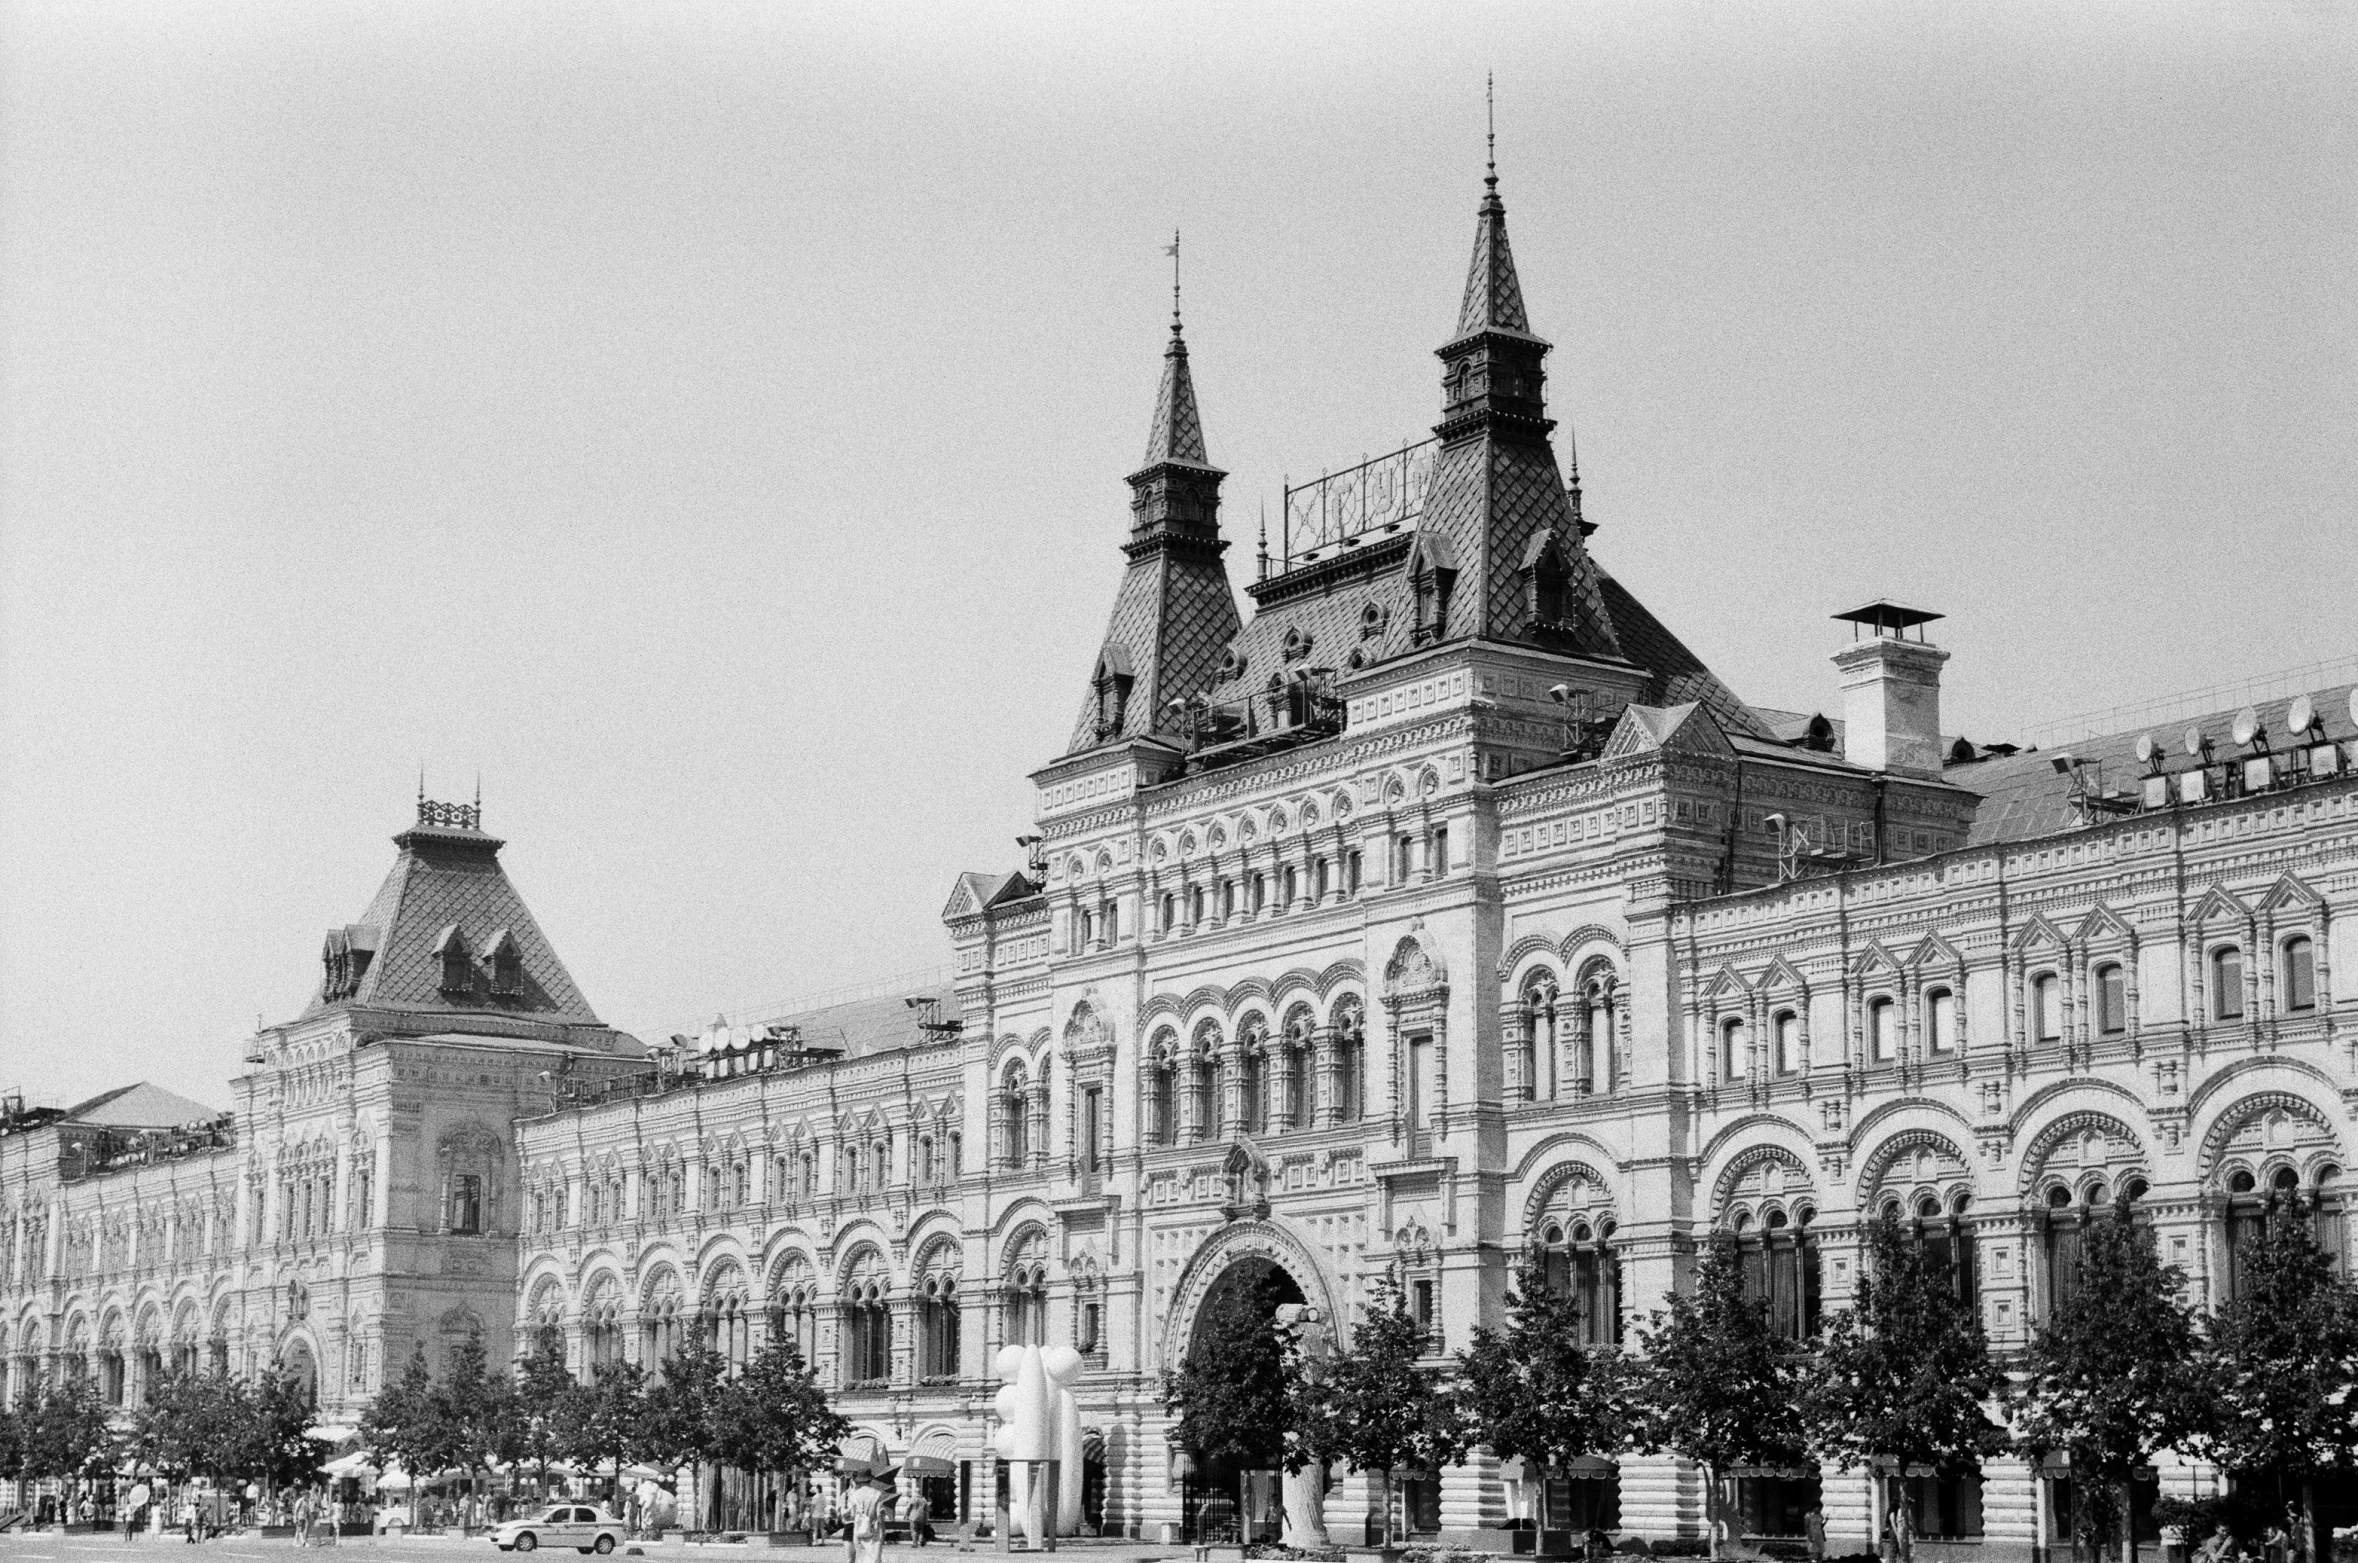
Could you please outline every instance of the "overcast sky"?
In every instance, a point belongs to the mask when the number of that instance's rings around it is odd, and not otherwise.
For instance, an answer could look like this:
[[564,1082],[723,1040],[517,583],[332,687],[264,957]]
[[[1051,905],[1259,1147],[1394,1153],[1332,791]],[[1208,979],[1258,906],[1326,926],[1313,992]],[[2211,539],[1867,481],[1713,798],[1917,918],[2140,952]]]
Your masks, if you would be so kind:
[[1750,700],[1807,710],[1835,705],[1830,613],[1884,594],[1946,610],[1948,726],[1988,741],[2067,713],[2348,653],[2352,647],[2358,13],[2334,4],[1141,6],[191,4],[0,7],[0,474],[0,1082],[59,1102],[142,1076],[221,1104],[252,1024],[294,1015],[315,981],[321,932],[358,916],[388,867],[423,763],[434,795],[483,800],[511,873],[600,1014],[646,1035],[742,1006],[947,960],[938,914],[955,871],[1014,867],[1036,767],[1062,750],[1110,604],[1168,316],[1167,231],[1186,229],[1188,334],[1238,582],[1283,479],[1351,462],[1428,428],[1480,195],[1483,72],[1496,70],[1501,183],[1533,327],[1554,342],[1551,410],[1576,431],[1598,555]]

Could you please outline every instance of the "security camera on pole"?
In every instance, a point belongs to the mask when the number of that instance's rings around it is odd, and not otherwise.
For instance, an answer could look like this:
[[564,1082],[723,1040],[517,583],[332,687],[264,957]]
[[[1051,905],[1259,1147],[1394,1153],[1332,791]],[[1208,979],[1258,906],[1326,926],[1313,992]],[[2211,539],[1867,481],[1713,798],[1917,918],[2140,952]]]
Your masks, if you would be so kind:
[[[1068,1527],[1059,1495],[1059,1468],[1068,1463],[1077,1469],[1080,1459],[1077,1406],[1069,1389],[1083,1367],[1078,1353],[1067,1347],[1042,1348],[1036,1345],[1009,1345],[1001,1350],[995,1362],[1003,1385],[994,1404],[1002,1424],[992,1439],[997,1456],[1018,1468],[1011,1476],[1014,1510],[1036,1550],[1054,1550],[1056,1533]],[[1013,1524],[1001,1525],[1001,1550],[1013,1551]]]

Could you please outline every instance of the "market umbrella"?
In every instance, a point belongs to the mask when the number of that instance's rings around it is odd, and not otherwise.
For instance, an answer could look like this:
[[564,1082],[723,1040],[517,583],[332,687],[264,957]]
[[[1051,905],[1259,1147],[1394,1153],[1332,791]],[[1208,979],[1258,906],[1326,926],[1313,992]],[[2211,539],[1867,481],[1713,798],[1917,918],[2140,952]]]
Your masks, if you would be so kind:
[[375,1469],[374,1459],[368,1451],[356,1451],[331,1461],[322,1467],[323,1473],[330,1477],[337,1478],[356,1476]]
[[151,1490],[147,1483],[141,1482],[133,1486],[126,1495],[126,1502],[131,1508],[135,1509],[150,1502]]

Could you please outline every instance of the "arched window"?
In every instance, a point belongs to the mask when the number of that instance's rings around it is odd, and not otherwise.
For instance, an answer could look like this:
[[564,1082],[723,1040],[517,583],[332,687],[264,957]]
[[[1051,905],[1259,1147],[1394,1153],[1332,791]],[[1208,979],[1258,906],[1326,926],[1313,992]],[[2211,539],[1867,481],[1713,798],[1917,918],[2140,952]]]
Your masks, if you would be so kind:
[[1178,1130],[1178,1083],[1179,1065],[1175,1056],[1176,1038],[1165,1031],[1157,1038],[1150,1051],[1147,1075],[1148,1105],[1147,1137],[1153,1144],[1168,1145],[1176,1142]]
[[1958,1045],[1958,1009],[1956,994],[1948,988],[1934,988],[1927,993],[1925,1019],[1929,1051],[1936,1056],[1956,1053]]
[[1820,1316],[1820,1264],[1817,1240],[1811,1228],[1815,1211],[1804,1205],[1792,1212],[1772,1206],[1755,1215],[1747,1209],[1732,1213],[1723,1241],[1732,1241],[1738,1249],[1747,1297],[1766,1303],[1771,1328],[1782,1338],[1805,1338],[1815,1334]]
[[1202,886],[1194,886],[1187,891],[1187,919],[1190,927],[1198,926],[1203,922],[1205,914],[1205,896]]
[[1308,1010],[1296,1010],[1286,1021],[1281,1040],[1282,1075],[1279,1088],[1279,1110],[1286,1128],[1299,1128],[1308,1124],[1310,1104],[1309,1067],[1311,1022]]
[[1215,1024],[1206,1020],[1195,1031],[1189,1062],[1190,1113],[1193,1139],[1212,1138],[1217,1133],[1221,1076],[1217,1052],[1218,1038]]
[[892,1326],[888,1297],[890,1281],[876,1252],[866,1249],[847,1268],[841,1304],[844,1341],[842,1376],[846,1387],[875,1387],[889,1382],[891,1376]]
[[1358,1122],[1364,1110],[1365,1048],[1364,1009],[1356,997],[1343,1000],[1336,1008],[1334,1033],[1334,1119],[1342,1123]]
[[1610,1243],[1616,1228],[1613,1219],[1579,1215],[1564,1223],[1550,1222],[1541,1230],[1538,1259],[1549,1290],[1572,1297],[1578,1309],[1578,1338],[1582,1344],[1600,1346],[1619,1344],[1622,1328],[1621,1290],[1618,1261]]
[[1608,970],[1591,974],[1584,988],[1585,1011],[1576,1066],[1576,1088],[1584,1095],[1599,1089],[1618,1090],[1619,1051],[1617,1040],[1618,978]]
[[1001,1165],[1011,1168],[1026,1166],[1030,1159],[1028,1112],[1028,1072],[1019,1060],[1010,1062],[1003,1075],[999,1101],[1001,1124]]
[[2317,1008],[2314,949],[2312,941],[2307,935],[2294,935],[2282,944],[2280,990],[2283,996],[2283,1008],[2289,1013],[2307,1013]]
[[1722,1078],[1730,1083],[1744,1080],[1749,1076],[1750,1054],[1748,1027],[1741,1018],[1730,1018],[1723,1022],[1720,1029]]
[[2040,1195],[2036,1223],[2040,1236],[2045,1273],[2044,1301],[2049,1317],[2076,1294],[2083,1233],[2094,1220],[2112,1219],[2116,1196],[2129,1207],[2131,1220],[2142,1224],[2149,1217],[2137,1204],[2148,1190],[2144,1178],[2132,1176],[2122,1179],[2117,1185],[2103,1176],[2094,1176],[2075,1188],[2060,1182],[2049,1184]]
[[1776,1073],[1780,1076],[1788,1076],[1798,1073],[1801,1064],[1800,1023],[1798,1014],[1792,1011],[1783,1011],[1773,1019],[1774,1059]]
[[873,1186],[880,1191],[888,1187],[891,1181],[891,1141],[887,1138],[877,1142],[872,1148],[870,1153],[873,1172]]
[[752,1357],[752,1325],[744,1273],[732,1261],[719,1268],[708,1285],[699,1325],[709,1346],[719,1354],[731,1370],[741,1371]]
[[1264,1131],[1265,1094],[1267,1077],[1266,1029],[1259,1019],[1247,1021],[1240,1037],[1239,1053],[1240,1073],[1240,1131],[1247,1134],[1258,1134]]
[[2210,982],[2213,1020],[2221,1022],[2241,1021],[2245,1016],[2244,965],[2242,951],[2234,946],[2223,946],[2213,952],[2210,958]]
[[2097,1031],[2100,1035],[2113,1036],[2124,1034],[2128,1030],[2126,977],[2124,967],[2118,963],[2107,963],[2097,967],[2092,974]]
[[587,1369],[592,1377],[622,1357],[620,1294],[613,1275],[608,1272],[593,1282],[583,1302],[584,1347]]
[[1558,991],[1553,974],[1540,970],[1526,979],[1519,1003],[1519,1054],[1516,1060],[1521,1075],[1523,1099],[1536,1101],[1552,1099],[1556,1093],[1556,1005]]
[[676,1274],[665,1270],[648,1290],[641,1315],[642,1348],[641,1359],[651,1372],[657,1372],[675,1351],[680,1339],[681,1288]]
[[1158,903],[1158,925],[1160,931],[1167,934],[1174,930],[1176,915],[1176,899],[1173,893],[1165,892],[1160,895]]
[[1027,1233],[1012,1247],[1003,1286],[1007,1344],[1047,1345],[1047,1273],[1044,1238],[1037,1230]]
[[919,1375],[927,1379],[955,1379],[960,1373],[960,1312],[958,1290],[959,1251],[944,1242],[930,1250],[921,1265],[918,1283]]
[[1871,1063],[1886,1064],[1897,1061],[1899,1048],[1898,1007],[1891,998],[1881,997],[1870,1002],[1868,1009],[1868,1026]]
[[767,1325],[771,1339],[788,1342],[806,1367],[815,1360],[817,1325],[817,1291],[811,1266],[800,1254],[791,1255],[776,1273],[772,1284]]
[[2059,977],[2049,971],[2034,977],[2030,986],[2030,1012],[2031,1034],[2038,1042],[2060,1042],[2062,1035],[2061,992]]

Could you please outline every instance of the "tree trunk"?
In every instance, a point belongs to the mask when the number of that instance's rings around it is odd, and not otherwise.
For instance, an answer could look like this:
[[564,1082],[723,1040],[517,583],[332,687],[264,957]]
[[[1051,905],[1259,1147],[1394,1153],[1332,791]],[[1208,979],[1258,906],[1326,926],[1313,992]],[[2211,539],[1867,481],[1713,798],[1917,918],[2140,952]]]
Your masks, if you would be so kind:
[[2134,1508],[2133,1479],[2117,1484],[2115,1516],[2122,1529],[2123,1563],[2138,1563],[2138,1549]]
[[1393,1494],[1392,1471],[1387,1467],[1380,1474],[1380,1510],[1381,1518],[1380,1545],[1386,1547],[1394,1545]]
[[1706,1530],[1706,1556],[1715,1559],[1720,1558],[1719,1493],[1719,1476],[1716,1464],[1705,1462],[1702,1467],[1705,1486],[1704,1497],[1704,1519]]
[[2314,1497],[2314,1481],[2312,1476],[2304,1476],[2300,1492],[2300,1520],[2302,1533],[2301,1540],[2306,1563],[2334,1563],[2330,1556],[2330,1537],[2325,1548],[2320,1549]]

